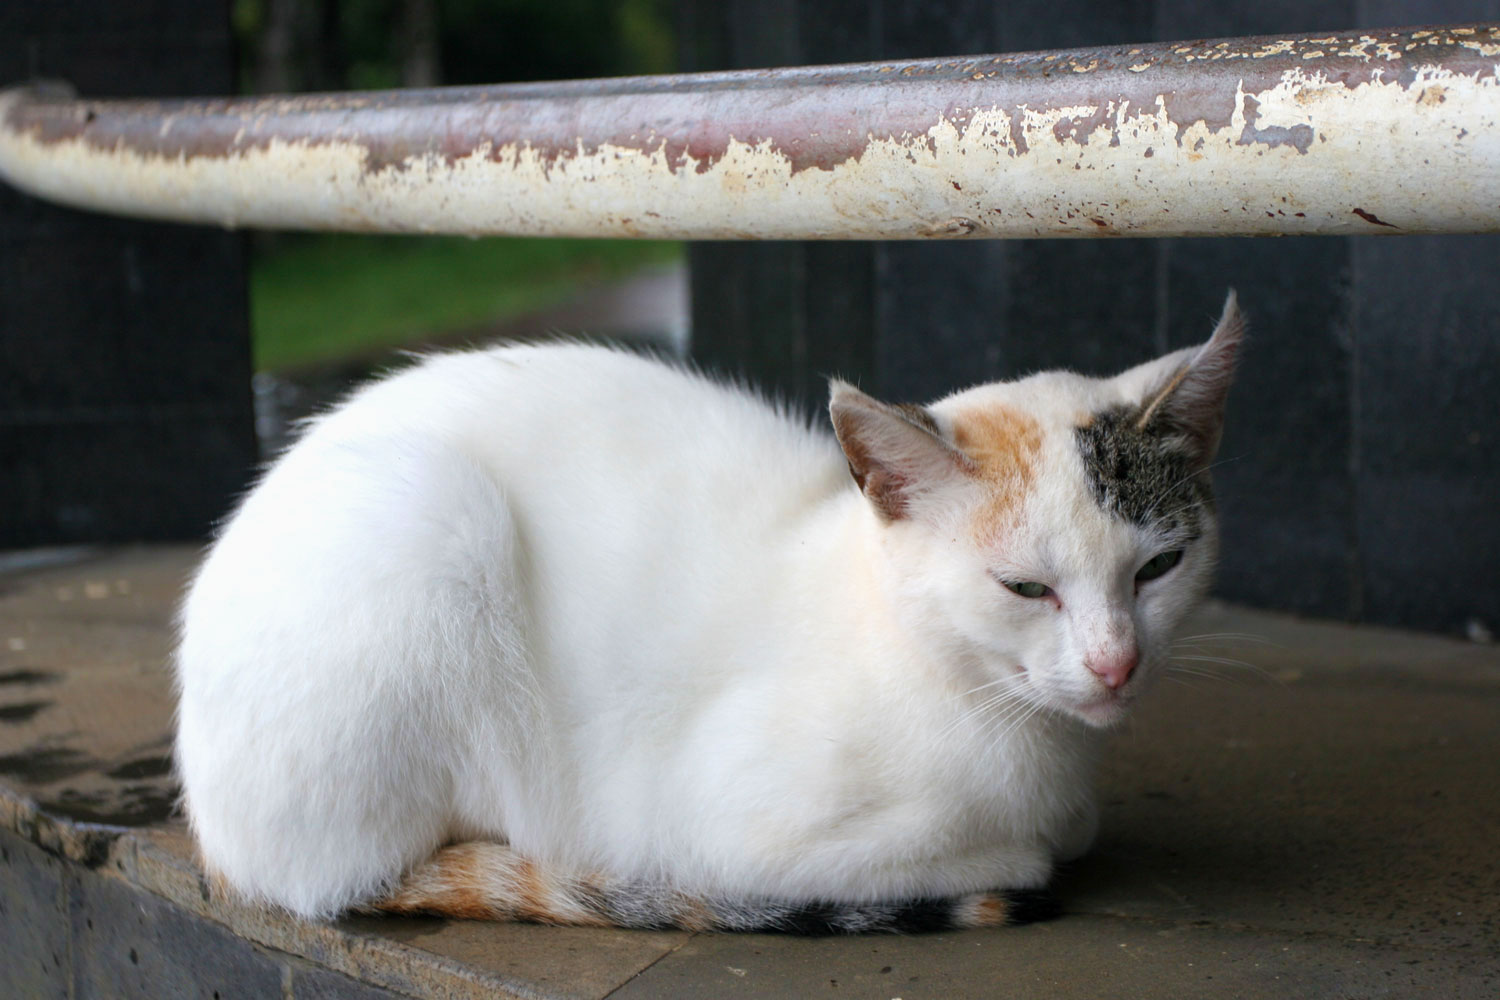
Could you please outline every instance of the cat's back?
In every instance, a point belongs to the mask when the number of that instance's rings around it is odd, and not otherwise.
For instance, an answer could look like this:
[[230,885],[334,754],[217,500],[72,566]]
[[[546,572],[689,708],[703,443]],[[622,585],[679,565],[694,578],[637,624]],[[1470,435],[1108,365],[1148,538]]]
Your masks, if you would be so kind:
[[332,442],[438,435],[501,469],[522,468],[529,474],[589,462],[615,463],[620,469],[697,464],[701,473],[722,462],[754,468],[764,462],[789,471],[838,459],[832,440],[758,395],[665,361],[619,348],[566,342],[517,345],[436,355],[409,369],[362,389],[348,403],[317,421],[309,438]]
[[388,564],[431,574],[468,561],[464,553],[490,546],[483,540],[519,532],[539,579],[557,580],[557,591],[629,589],[651,568],[684,587],[705,574],[747,573],[752,563],[771,575],[778,538],[794,544],[810,513],[851,486],[834,439],[751,392],[631,351],[576,343],[548,343],[439,354],[361,389],[342,405],[313,421],[297,444],[275,464],[229,525],[210,564],[261,562],[293,556],[362,572],[371,537],[389,550]]
[[[180,677],[221,678],[266,661],[336,673],[316,647],[331,631],[361,636],[358,649],[443,648],[455,634],[451,609],[478,608],[501,624],[480,630],[498,634],[508,628],[516,600],[529,607],[532,649],[606,650],[620,630],[645,615],[712,613],[728,584],[745,591],[778,575],[777,552],[794,549],[811,511],[850,488],[837,445],[753,394],[627,350],[564,343],[504,347],[434,356],[365,388],[311,424],[229,519],[199,572],[184,607]],[[346,650],[335,659],[368,663]]]

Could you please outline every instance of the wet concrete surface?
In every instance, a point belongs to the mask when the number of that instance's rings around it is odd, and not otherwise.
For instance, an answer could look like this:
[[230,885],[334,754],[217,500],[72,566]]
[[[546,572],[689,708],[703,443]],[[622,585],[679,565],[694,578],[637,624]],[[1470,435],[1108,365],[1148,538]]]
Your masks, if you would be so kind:
[[[160,548],[68,553],[49,563],[0,559],[0,827],[45,849],[23,879],[6,882],[6,899],[71,857],[77,886],[119,879],[161,928],[196,920],[227,926],[258,955],[281,956],[286,982],[309,983],[308,995],[520,996],[961,998],[968,997],[1493,997],[1500,994],[1500,787],[1500,648],[1397,631],[1311,622],[1216,605],[1197,616],[1179,662],[1130,723],[1114,735],[1102,783],[1103,826],[1096,850],[1057,878],[1066,915],[1032,927],[910,937],[831,939],[570,929],[434,920],[352,918],[330,927],[308,925],[226,900],[201,878],[174,803],[168,763],[171,697],[166,666],[175,601],[192,567],[194,549]],[[108,948],[130,936],[99,934],[70,917],[75,949]],[[101,888],[81,892],[106,918],[131,897]],[[200,961],[210,971],[226,938],[215,930]],[[25,951],[43,938],[7,929],[6,940]],[[258,964],[231,948],[223,962]],[[24,910],[0,906],[0,924]],[[189,982],[174,968],[161,982]]]
[[170,776],[170,700],[165,665],[171,641],[169,623],[192,560],[187,551],[156,549],[109,556],[85,550],[57,553],[54,560],[7,569],[0,557],[0,781],[55,813],[88,822],[138,827],[170,818],[176,791]]

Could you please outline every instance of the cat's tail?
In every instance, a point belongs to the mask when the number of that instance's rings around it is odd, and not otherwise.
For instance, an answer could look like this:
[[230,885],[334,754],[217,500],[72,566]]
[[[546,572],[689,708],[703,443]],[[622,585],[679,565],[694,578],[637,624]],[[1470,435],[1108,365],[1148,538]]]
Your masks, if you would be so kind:
[[813,935],[882,932],[911,933],[1028,923],[1057,915],[1056,899],[1046,890],[1020,890],[974,893],[956,897],[912,899],[886,903],[786,902],[755,898],[725,899],[696,898],[651,884],[599,877],[577,877],[526,860],[501,843],[472,842],[445,847],[411,871],[392,893],[362,909],[393,914],[427,914],[468,919],[513,920],[549,924],[637,928],[777,932]]

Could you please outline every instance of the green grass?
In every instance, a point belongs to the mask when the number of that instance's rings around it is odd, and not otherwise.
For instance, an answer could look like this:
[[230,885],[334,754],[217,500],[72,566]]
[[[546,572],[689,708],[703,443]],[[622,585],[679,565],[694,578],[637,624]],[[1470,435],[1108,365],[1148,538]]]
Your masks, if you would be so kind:
[[252,262],[250,280],[251,314],[254,361],[257,370],[282,370],[363,355],[535,310],[565,300],[583,284],[623,276],[642,266],[674,260],[682,254],[681,244],[665,242],[549,239],[322,235],[289,238]]

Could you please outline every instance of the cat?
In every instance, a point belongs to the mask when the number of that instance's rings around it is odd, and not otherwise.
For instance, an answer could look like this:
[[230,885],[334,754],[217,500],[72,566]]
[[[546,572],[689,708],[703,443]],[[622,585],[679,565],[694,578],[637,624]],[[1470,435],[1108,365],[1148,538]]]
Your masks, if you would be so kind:
[[436,356],[364,389],[313,422],[230,517],[190,586],[179,623],[177,762],[188,816],[206,869],[240,897],[319,920],[354,910],[608,926],[833,932],[971,927],[1028,921],[1054,909],[1046,888],[1055,863],[1083,855],[1097,832],[1093,779],[1101,732],[1121,719],[1163,667],[1175,627],[1206,593],[1218,548],[1209,475],[1244,326],[1232,291],[1210,339],[1103,380],[1060,371],[970,388],[926,406],[888,405],[833,379],[830,435],[746,390],[628,351],[574,343],[510,346]]

